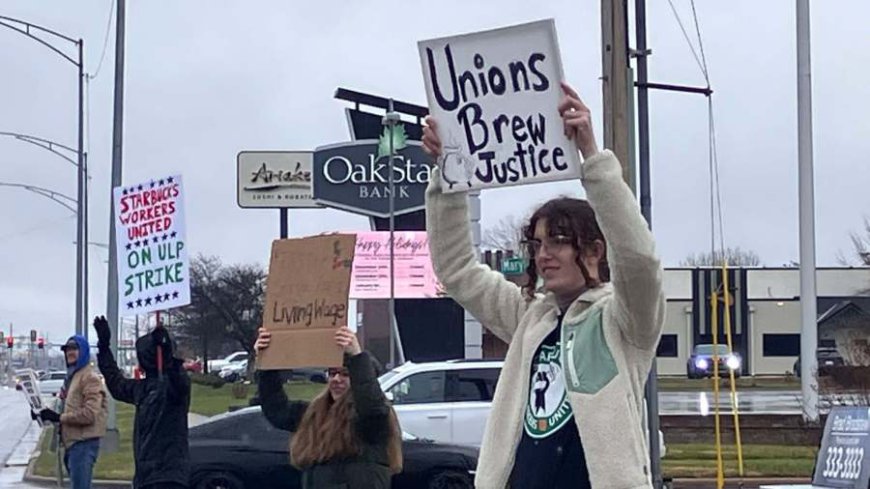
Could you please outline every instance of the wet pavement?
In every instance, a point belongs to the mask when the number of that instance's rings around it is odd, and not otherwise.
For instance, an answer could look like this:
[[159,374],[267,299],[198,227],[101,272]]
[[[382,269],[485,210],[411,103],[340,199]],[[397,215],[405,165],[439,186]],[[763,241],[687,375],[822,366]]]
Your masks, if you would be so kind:
[[[775,390],[771,391],[757,390],[737,391],[736,396],[738,411],[742,414],[802,414],[802,400],[800,391],[789,391]],[[691,414],[704,415],[714,413],[714,394],[712,390],[699,392],[659,392],[659,411],[661,415],[678,414],[682,415]],[[719,402],[720,410],[731,412],[732,406],[731,394],[729,390],[721,390],[719,396]]]
[[0,388],[0,487],[12,489],[23,489],[43,487],[22,482],[30,456],[37,445],[40,432],[39,426],[31,420],[28,413],[29,407],[24,394],[6,386]]

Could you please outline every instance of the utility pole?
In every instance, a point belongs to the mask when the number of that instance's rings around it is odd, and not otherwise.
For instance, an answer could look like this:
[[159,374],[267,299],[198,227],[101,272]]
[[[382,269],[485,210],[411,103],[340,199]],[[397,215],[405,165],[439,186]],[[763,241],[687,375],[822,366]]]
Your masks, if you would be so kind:
[[812,123],[811,45],[810,38],[810,13],[808,0],[796,0],[797,63],[799,199],[800,273],[801,333],[801,384],[804,417],[808,421],[817,422],[819,418],[818,408],[817,353],[817,305],[814,204],[813,136]]
[[[638,196],[638,185],[634,159],[634,141],[632,137],[634,125],[633,96],[633,75],[629,65],[628,22],[627,0],[601,0],[602,58],[602,78],[604,119],[604,147],[612,150],[622,164],[624,179],[633,192]],[[640,165],[640,181],[641,211],[651,228],[651,214],[649,159],[649,130],[647,76],[647,62],[645,0],[635,0],[636,53],[638,74],[638,134]],[[664,485],[660,460],[657,376],[657,365],[654,357],[645,388],[651,476],[654,488],[659,489]]]
[[[647,58],[651,52],[647,49],[646,34],[645,0],[635,0],[635,20],[637,76],[638,95],[637,99],[639,174],[639,190],[641,213],[652,229],[651,201],[649,116],[648,93],[648,69]],[[659,427],[658,391],[657,386],[657,361],[654,355],[645,388],[649,441],[651,477],[654,488],[661,489],[664,485],[661,462]]]
[[633,89],[629,64],[627,0],[601,0],[602,60],[603,116],[604,147],[612,150],[622,164],[624,180],[636,195],[636,175],[630,134],[634,123],[632,115],[632,100],[630,96]]
[[[125,37],[125,0],[117,0],[114,93],[113,142],[110,199],[109,245],[109,261],[107,299],[107,316],[111,333],[111,351],[117,358],[118,352],[119,311],[118,306],[118,261],[115,228],[114,188],[121,186],[122,182],[122,154],[123,124]],[[109,404],[108,428],[117,447],[117,435],[116,402],[111,398]],[[113,445],[111,440],[108,445]]]

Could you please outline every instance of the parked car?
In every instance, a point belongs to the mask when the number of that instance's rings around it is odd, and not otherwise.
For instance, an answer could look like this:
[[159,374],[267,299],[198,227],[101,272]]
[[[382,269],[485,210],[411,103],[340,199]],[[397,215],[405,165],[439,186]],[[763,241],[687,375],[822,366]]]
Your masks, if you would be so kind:
[[56,396],[62,388],[67,374],[65,371],[51,371],[47,373],[40,379],[39,384],[40,394],[44,396]]
[[220,372],[223,367],[235,363],[239,363],[243,361],[247,361],[249,354],[245,351],[238,351],[229,355],[222,359],[210,360],[207,363],[209,373],[216,374]]
[[[382,388],[391,400],[399,418],[402,428],[421,437],[434,440],[438,442],[480,446],[498,379],[503,365],[501,361],[454,360],[441,362],[417,363],[408,362],[382,375],[379,379]],[[663,433],[659,431],[659,445],[662,456],[666,453]]]
[[228,382],[235,382],[243,379],[247,377],[248,367],[248,360],[243,360],[245,361],[231,363],[223,367],[218,374],[220,378]]
[[[821,367],[831,367],[844,366],[845,363],[836,347],[819,347],[817,350],[817,366],[820,370],[820,376],[823,372]],[[799,354],[793,366],[793,372],[795,376],[799,378],[801,375],[801,359]]]
[[740,377],[742,365],[742,360],[739,354],[735,352],[731,352],[727,345],[719,344],[715,350],[713,344],[697,344],[694,349],[687,362],[687,374],[688,378],[692,379],[712,377],[714,373],[714,350],[717,354],[719,375],[726,376],[733,370],[735,377]]
[[[295,489],[300,487],[300,472],[289,464],[289,433],[272,427],[263,415],[259,405],[214,417],[190,429],[191,489],[207,489],[280,488]],[[473,447],[446,445],[403,434],[403,472],[394,476],[392,485],[393,489],[434,489],[440,487],[444,478],[459,482],[449,487],[473,489],[473,474],[477,464],[478,450]]]
[[327,383],[327,376],[326,369],[320,368],[294,368],[287,373],[286,380],[304,380],[316,383]]

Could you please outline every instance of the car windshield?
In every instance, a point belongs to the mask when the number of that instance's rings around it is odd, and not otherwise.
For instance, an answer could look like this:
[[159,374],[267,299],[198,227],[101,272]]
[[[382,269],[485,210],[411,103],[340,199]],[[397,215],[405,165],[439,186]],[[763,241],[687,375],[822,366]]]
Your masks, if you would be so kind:
[[395,377],[398,373],[397,371],[393,370],[391,370],[381,375],[378,380],[379,380],[380,385],[385,385],[391,378]]
[[[699,355],[707,355],[712,356],[714,351],[714,345],[706,344],[708,345],[697,345],[695,349],[695,353]],[[724,356],[730,353],[727,345],[718,345],[717,354],[720,356]]]

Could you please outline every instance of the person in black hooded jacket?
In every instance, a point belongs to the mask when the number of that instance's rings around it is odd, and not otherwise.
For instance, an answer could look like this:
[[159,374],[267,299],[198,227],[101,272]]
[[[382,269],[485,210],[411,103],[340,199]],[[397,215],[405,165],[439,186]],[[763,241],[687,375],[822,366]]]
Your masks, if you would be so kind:
[[141,380],[126,379],[119,369],[109,347],[111,335],[107,320],[102,316],[95,319],[93,324],[98,336],[98,364],[110,393],[116,400],[136,406],[133,443],[135,465],[134,488],[187,488],[189,483],[188,414],[190,399],[190,379],[182,367],[183,362],[173,357],[172,341],[166,329],[160,326],[137,340],[136,349],[139,365],[145,372],[145,378]]

